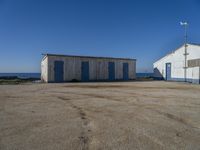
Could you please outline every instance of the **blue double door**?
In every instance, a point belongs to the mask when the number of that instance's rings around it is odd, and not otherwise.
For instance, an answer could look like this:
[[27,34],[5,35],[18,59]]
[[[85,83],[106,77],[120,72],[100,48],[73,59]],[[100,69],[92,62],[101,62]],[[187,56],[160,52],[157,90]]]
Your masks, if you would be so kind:
[[87,61],[83,62],[82,61],[81,68],[81,80],[84,81],[89,81],[89,62]]
[[63,82],[64,80],[64,62],[62,61],[55,61],[54,64],[54,81],[57,82]]
[[171,80],[171,63],[166,63],[166,80]]

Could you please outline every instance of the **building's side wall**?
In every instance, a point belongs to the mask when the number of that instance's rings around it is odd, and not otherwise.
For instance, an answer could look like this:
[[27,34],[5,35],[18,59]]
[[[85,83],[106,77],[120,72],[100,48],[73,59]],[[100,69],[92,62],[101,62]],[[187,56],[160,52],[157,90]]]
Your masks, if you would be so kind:
[[179,50],[175,51],[171,58],[172,62],[171,61],[172,66],[171,70],[172,80],[176,80],[180,81],[184,80],[184,74],[185,58],[184,56],[185,50],[184,46],[183,48],[182,46]]
[[165,79],[166,71],[166,64],[167,62],[171,62],[172,57],[171,54],[167,56],[166,57],[159,61],[154,63],[153,65],[154,71],[154,77],[160,79]]
[[43,59],[41,63],[41,81],[46,82],[48,82],[48,57],[47,57],[43,58]]
[[189,45],[188,48],[188,52],[189,54],[187,60],[196,59],[200,59],[200,46],[193,45]]
[[193,83],[198,83],[199,85],[200,77],[200,67],[191,67],[193,68],[188,68],[187,70],[187,74],[188,78],[187,81]]
[[64,63],[64,81],[70,81],[74,79],[81,81],[81,63],[84,61],[88,61],[89,63],[89,76],[90,80],[108,80],[108,63],[110,62],[114,62],[115,64],[115,78],[116,80],[120,80],[123,79],[123,63],[128,63],[129,65],[129,79],[135,79],[136,77],[136,61],[132,60],[115,59],[93,58],[73,57],[52,56],[48,56],[48,80],[49,78],[48,82],[54,82],[54,62],[57,61],[63,61]]
[[129,78],[132,80],[136,78],[136,61],[129,61]]
[[[198,63],[195,65],[191,66],[188,64],[189,69],[188,67],[187,72],[187,76],[191,81],[189,82],[198,83],[199,83],[200,79],[200,71],[199,69],[200,65]],[[200,46],[193,45],[189,45],[189,49],[188,53],[189,53],[187,60],[200,59]]]
[[[172,53],[158,61],[154,63],[153,68],[154,66],[154,74],[155,78],[160,78],[166,79],[166,63],[171,63],[171,74],[172,80],[180,81],[184,81],[185,80],[184,73],[185,59],[185,55],[184,57],[185,49],[183,45],[182,47],[177,50],[173,53]],[[200,46],[188,45],[187,50],[188,54],[187,56],[187,60],[200,58]],[[187,79],[190,83],[192,80],[193,79],[197,79],[197,76],[199,79],[199,72],[198,74],[197,68],[187,68]]]
[[[90,80],[104,80],[108,79],[108,64],[106,60],[104,59],[93,59],[88,62],[93,61],[94,63],[94,65],[91,65],[90,63],[90,74],[92,77],[92,73],[93,74],[93,78],[90,77]],[[91,71],[94,70],[93,73],[94,71],[94,75]]]

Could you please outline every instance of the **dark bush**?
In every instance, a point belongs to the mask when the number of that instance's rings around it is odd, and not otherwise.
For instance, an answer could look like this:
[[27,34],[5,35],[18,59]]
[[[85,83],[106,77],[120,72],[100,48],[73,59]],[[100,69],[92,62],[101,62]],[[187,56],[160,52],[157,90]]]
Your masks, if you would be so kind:
[[72,79],[71,82],[78,82],[80,81],[76,79]]

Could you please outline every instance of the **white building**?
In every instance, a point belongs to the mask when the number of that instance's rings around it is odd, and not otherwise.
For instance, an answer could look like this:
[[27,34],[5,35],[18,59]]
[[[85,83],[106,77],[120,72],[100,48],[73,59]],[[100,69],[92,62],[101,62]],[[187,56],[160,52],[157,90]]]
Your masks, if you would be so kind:
[[45,82],[58,82],[79,81],[103,81],[124,80],[132,80],[136,78],[136,59],[120,58],[102,57],[80,56],[61,55],[53,54],[45,54],[42,60],[41,65],[41,80]]
[[153,64],[154,70],[154,77],[158,79],[172,80],[175,81],[185,81],[193,83],[200,83],[200,44],[187,44],[186,47],[186,51],[185,49],[185,45],[182,45],[181,47],[157,61]]

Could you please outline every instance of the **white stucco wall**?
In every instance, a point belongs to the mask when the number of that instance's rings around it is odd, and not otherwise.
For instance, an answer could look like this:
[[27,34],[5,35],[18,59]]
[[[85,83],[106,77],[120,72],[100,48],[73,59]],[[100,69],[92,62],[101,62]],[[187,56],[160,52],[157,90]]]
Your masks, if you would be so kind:
[[[171,63],[171,77],[175,79],[184,79],[184,73],[185,59],[184,52],[185,54],[185,49],[184,45],[178,49],[170,54],[162,58],[153,64],[154,70],[154,76],[158,78],[162,78],[166,79],[166,63]],[[200,46],[196,45],[188,44],[187,51],[189,53],[187,56],[187,60],[194,59],[199,59],[200,57]],[[199,79],[199,75],[198,68],[200,67],[196,67],[192,68],[187,68],[187,78],[190,79]]]

